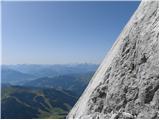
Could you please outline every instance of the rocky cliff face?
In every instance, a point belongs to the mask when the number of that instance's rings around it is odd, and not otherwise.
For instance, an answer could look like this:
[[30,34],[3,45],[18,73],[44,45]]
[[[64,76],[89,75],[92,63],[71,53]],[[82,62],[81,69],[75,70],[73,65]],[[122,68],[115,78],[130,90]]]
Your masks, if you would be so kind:
[[158,10],[158,1],[142,1],[138,8],[118,38],[100,66],[90,82],[88,86],[76,104],[70,112],[67,118],[160,118],[158,113],[159,109],[159,62],[158,49],[159,51],[158,42],[159,33],[158,29],[159,25],[158,24],[159,19]]

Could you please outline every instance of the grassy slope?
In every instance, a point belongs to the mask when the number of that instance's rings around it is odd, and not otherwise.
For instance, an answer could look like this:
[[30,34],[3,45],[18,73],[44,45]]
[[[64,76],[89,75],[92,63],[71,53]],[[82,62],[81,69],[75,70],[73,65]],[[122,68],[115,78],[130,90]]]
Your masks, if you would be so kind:
[[74,104],[76,100],[76,97],[71,95],[66,91],[65,92],[54,90],[56,89],[42,89],[34,88],[14,87],[4,87],[6,88],[2,88],[2,101],[1,99],[2,105],[2,118],[60,118],[65,118],[65,117],[70,109]]

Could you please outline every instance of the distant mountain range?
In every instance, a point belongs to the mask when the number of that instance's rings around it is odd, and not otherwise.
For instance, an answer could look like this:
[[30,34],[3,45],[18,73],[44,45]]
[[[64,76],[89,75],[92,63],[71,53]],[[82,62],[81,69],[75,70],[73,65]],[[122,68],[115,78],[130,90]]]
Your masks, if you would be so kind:
[[22,85],[25,86],[36,87],[43,88],[51,88],[62,89],[69,90],[76,93],[78,96],[81,95],[81,94],[88,84],[89,80],[90,80],[94,73],[95,72],[87,72],[89,73],[73,74],[65,75],[53,77],[53,78],[46,77],[40,78],[30,81],[27,82]]
[[36,76],[26,73],[21,72],[13,69],[7,68],[3,68],[2,66],[1,73],[1,77],[2,83],[17,84],[22,84],[25,80],[25,82],[30,80],[38,78]]
[[9,119],[18,118],[55,118],[64,118],[80,96],[90,80],[98,66],[93,64],[78,64],[76,65],[2,65],[2,69],[1,73],[2,79],[2,94],[1,98],[2,118],[11,118]]
[[65,117],[71,108],[75,103],[77,99],[77,97],[71,92],[64,90],[58,90],[51,88],[53,89],[47,89],[28,87],[11,86],[7,85],[2,86],[1,106],[1,115],[2,119],[19,119],[26,118],[24,119],[39,118],[65,118]]
[[80,73],[84,73],[88,72],[95,71],[99,65],[95,64],[68,64],[62,65],[58,64],[52,65],[47,65],[25,64],[18,64],[16,65],[2,65],[2,69],[10,69],[21,72],[22,73],[23,73],[36,76],[37,78],[44,77],[53,77],[61,75],[73,74],[78,73],[78,74]]

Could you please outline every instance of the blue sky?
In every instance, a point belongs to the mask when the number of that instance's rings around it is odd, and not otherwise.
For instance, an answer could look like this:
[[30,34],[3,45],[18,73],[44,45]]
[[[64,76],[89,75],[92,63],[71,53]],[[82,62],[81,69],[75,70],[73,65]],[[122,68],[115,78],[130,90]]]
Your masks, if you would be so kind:
[[3,2],[2,7],[2,63],[5,64],[53,64],[88,63],[100,63],[120,33],[124,26],[132,15],[140,3],[137,1],[127,2],[129,1],[121,2],[81,2],[63,2],[49,1],[47,2]]

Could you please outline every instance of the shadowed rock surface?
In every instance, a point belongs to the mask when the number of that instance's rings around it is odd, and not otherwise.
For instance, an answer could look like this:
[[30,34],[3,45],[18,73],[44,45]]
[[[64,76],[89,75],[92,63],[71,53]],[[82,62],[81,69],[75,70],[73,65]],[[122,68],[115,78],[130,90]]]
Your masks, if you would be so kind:
[[158,49],[159,51],[158,40],[159,34],[158,29],[159,25],[158,24],[159,18],[158,11],[158,1],[142,1],[138,8],[128,23],[125,27],[115,43],[96,72],[86,89],[76,104],[70,112],[67,118],[111,118],[116,119],[121,118],[125,118],[129,119],[134,118],[148,118],[152,119],[155,118],[159,118],[159,62]]

